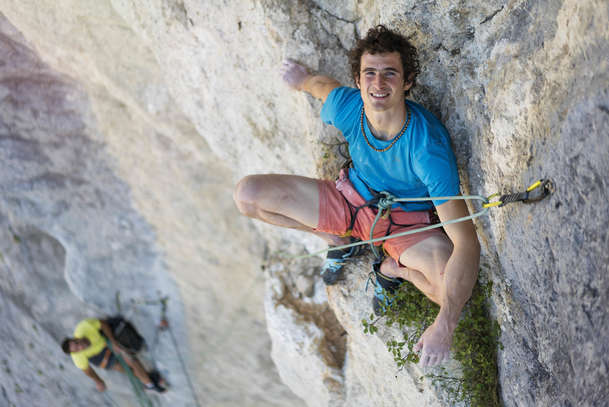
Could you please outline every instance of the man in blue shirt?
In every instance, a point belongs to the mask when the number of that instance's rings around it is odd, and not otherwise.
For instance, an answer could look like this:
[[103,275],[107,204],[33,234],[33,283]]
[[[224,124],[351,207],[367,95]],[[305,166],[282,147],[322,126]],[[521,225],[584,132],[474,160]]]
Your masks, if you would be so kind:
[[[367,240],[377,209],[365,205],[377,192],[386,191],[398,197],[426,197],[459,195],[459,183],[456,165],[447,132],[435,117],[421,106],[404,98],[414,85],[419,69],[416,50],[404,37],[380,25],[368,31],[349,54],[352,72],[357,89],[342,87],[334,78],[310,74],[303,66],[289,60],[283,63],[283,79],[292,88],[306,92],[323,101],[322,119],[342,131],[349,145],[353,168],[342,172],[336,183],[298,176],[272,174],[247,176],[237,184],[234,196],[238,208],[243,214],[275,225],[307,231],[321,237],[330,245],[340,245],[348,242],[347,234]],[[389,290],[395,289],[398,279],[408,280],[441,307],[435,322],[424,332],[416,346],[423,367],[438,364],[448,357],[453,334],[463,307],[470,296],[477,277],[480,248],[473,223],[469,221],[385,241],[383,247],[390,257],[384,260],[377,275],[377,283]],[[374,229],[374,237],[419,228],[434,222],[434,208],[441,222],[467,216],[469,211],[462,200],[433,200],[433,208],[431,202],[395,206],[391,211],[391,220],[382,219]],[[333,284],[340,275],[342,258],[352,254],[338,252],[338,267],[325,269],[323,277],[326,284]],[[328,256],[332,261],[337,255],[330,252]]]

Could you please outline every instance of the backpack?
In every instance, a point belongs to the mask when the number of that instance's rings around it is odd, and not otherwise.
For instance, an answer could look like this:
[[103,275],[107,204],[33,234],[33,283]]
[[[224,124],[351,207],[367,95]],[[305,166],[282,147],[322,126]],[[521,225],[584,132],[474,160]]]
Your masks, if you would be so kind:
[[115,338],[121,346],[130,352],[135,353],[140,351],[145,346],[145,339],[138,333],[133,324],[120,315],[115,315],[117,316],[110,317],[105,320],[110,327]]

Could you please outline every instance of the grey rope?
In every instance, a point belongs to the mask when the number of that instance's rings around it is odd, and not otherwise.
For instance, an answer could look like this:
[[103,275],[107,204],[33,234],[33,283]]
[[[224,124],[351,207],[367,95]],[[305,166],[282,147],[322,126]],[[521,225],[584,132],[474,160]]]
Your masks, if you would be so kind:
[[[150,351],[153,366],[156,368],[156,352],[159,341],[160,332],[166,330],[170,333],[171,338],[175,352],[177,356],[191,393],[194,401],[197,407],[201,406],[196,392],[182,356],[176,339],[170,324],[164,327],[157,327]],[[166,297],[161,297],[157,300],[147,300],[145,299],[137,301],[132,299],[132,306],[134,310],[136,305],[161,305],[161,319],[167,321],[166,317],[169,297],[165,296]]]
[[190,375],[189,375],[182,357],[177,342],[170,325],[166,328],[169,332],[177,354],[182,368],[186,377],[191,393],[196,405],[199,407],[201,406],[198,397],[191,380]]
[[119,406],[113,399],[109,394],[107,389],[106,391],[103,392],[103,395],[106,400],[108,403],[109,404],[114,407],[119,407]]
[[325,253],[329,251],[340,250],[364,244],[370,244],[373,248],[373,252],[378,259],[379,256],[373,243],[421,232],[445,226],[445,225],[457,223],[473,219],[481,216],[487,213],[489,208],[484,207],[479,211],[473,214],[463,217],[442,222],[412,230],[406,231],[377,238],[373,238],[373,232],[377,222],[383,210],[381,210],[381,200],[385,209],[398,202],[417,202],[433,200],[479,200],[487,204],[488,199],[479,195],[455,196],[432,197],[414,198],[394,198],[391,194],[384,192],[386,196],[378,201],[379,210],[376,217],[370,232],[370,239],[339,246],[334,246],[305,255],[295,256],[291,259],[301,259]]

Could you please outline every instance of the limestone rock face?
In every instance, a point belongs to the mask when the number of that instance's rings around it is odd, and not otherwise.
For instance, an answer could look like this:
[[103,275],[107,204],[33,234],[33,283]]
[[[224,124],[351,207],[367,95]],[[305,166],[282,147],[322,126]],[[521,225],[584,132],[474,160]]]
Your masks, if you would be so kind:
[[[414,366],[398,373],[383,343],[393,332],[365,336],[359,323],[370,311],[370,295],[362,291],[369,265],[366,257],[350,266],[347,278],[327,291],[317,276],[320,260],[288,261],[287,256],[324,247],[312,237],[247,221],[238,214],[231,201],[232,186],[245,174],[275,172],[332,178],[342,162],[339,133],[319,121],[320,102],[290,89],[278,78],[281,59],[290,58],[351,85],[346,53],[371,25],[383,23],[407,36],[419,49],[422,71],[411,97],[436,114],[449,129],[459,166],[463,192],[483,195],[522,190],[538,177],[551,177],[557,190],[550,198],[533,205],[514,204],[494,209],[476,223],[483,248],[482,275],[495,283],[491,303],[502,330],[503,350],[499,350],[500,393],[505,406],[601,405],[607,397],[609,314],[604,300],[609,293],[607,180],[609,141],[608,4],[602,1],[354,1],[308,0],[299,1],[65,0],[58,1],[0,0],[0,251],[1,351],[2,405],[95,405],[107,402],[59,350],[58,344],[81,317],[116,313],[116,292],[123,307],[149,341],[155,338],[160,307],[144,301],[169,296],[169,318],[178,348],[167,333],[159,334],[157,350],[148,353],[172,383],[173,392],[154,401],[160,405],[268,405],[287,406],[453,405],[442,392],[416,380],[421,372]],[[102,373],[119,405],[135,405],[135,399],[119,374]]]
[[[264,324],[263,279],[258,266],[262,245],[254,240],[255,232],[232,206],[230,169],[213,155],[185,117],[173,107],[165,87],[152,88],[145,111],[91,65],[81,72],[80,82],[52,68],[34,51],[34,47],[3,16],[0,25],[0,92],[2,99],[0,113],[0,278],[2,322],[2,406],[46,405],[48,399],[59,405],[103,405],[108,401],[58,348],[63,337],[70,335],[80,318],[115,314],[119,300],[122,313],[136,324],[151,348],[143,357],[148,366],[156,365],[175,390],[155,400],[158,405],[242,405],[247,402],[260,405],[299,405],[298,399],[281,383],[270,358],[270,340]],[[98,372],[108,385],[110,397],[120,406],[137,404],[128,382],[116,372]],[[169,331],[159,332],[160,297],[168,297]],[[150,72],[150,60],[138,61]],[[195,384],[194,395],[188,381]]]

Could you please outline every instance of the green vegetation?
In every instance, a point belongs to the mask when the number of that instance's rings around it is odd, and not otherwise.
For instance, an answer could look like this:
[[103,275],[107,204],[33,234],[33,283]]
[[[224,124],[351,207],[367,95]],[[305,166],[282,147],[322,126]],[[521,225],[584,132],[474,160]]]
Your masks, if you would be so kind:
[[[463,377],[451,377],[444,374],[446,370],[442,369],[443,374],[428,374],[420,378],[426,377],[432,380],[433,384],[445,389],[456,402],[465,401],[473,407],[497,407],[501,405],[499,400],[496,356],[500,331],[499,324],[490,317],[487,306],[487,300],[491,290],[491,283],[485,285],[477,284],[474,288],[472,296],[466,305],[453,338],[452,352],[454,359],[461,363]],[[387,326],[397,325],[403,333],[401,340],[392,339],[387,342],[387,348],[393,356],[398,368],[402,369],[406,363],[418,363],[419,357],[412,349],[425,329],[432,324],[440,307],[429,300],[409,282],[405,282],[394,295],[389,295],[393,300],[392,304],[380,318],[370,314],[369,320],[363,319],[364,333],[375,334],[378,330],[377,324],[383,317]]]

